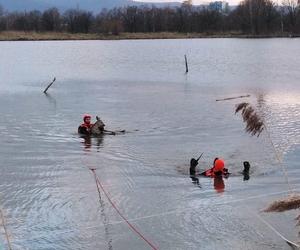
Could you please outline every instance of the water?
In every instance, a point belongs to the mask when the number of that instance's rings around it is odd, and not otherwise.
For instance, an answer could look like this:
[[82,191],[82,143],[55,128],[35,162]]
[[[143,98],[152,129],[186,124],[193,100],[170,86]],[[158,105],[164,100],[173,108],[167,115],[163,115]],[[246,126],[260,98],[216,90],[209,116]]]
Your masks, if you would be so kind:
[[[277,164],[272,147],[265,132],[259,138],[251,137],[244,132],[244,125],[239,115],[234,115],[235,105],[243,100],[216,102],[216,99],[247,94],[252,96],[246,99],[264,116],[272,139],[287,168],[291,185],[299,190],[300,115],[299,54],[299,39],[193,39],[189,40],[25,42],[0,42],[0,137],[1,166],[0,185],[0,206],[4,213],[13,249],[149,249],[149,245],[132,231],[111,205],[101,189],[100,200],[93,174],[88,168],[95,168],[101,183],[111,199],[124,216],[151,242],[160,249],[289,249],[288,245],[261,221],[266,221],[289,239],[297,241],[299,228],[295,227],[297,211],[265,214],[261,212],[271,201],[285,196],[288,189],[281,167]],[[210,167],[215,156],[223,157],[233,175],[224,181],[225,189],[221,192],[222,186],[210,179],[200,178],[200,188],[188,177],[188,165],[191,157],[197,157],[201,152],[205,152],[199,164],[200,171]],[[99,115],[109,129],[126,129],[128,134],[85,140],[77,135],[76,131],[83,113]],[[250,181],[244,181],[241,173],[243,160],[248,160],[251,164]],[[54,77],[58,78],[45,96],[42,91]],[[188,56],[190,72],[185,76],[184,53]],[[1,227],[2,245],[7,244]]]

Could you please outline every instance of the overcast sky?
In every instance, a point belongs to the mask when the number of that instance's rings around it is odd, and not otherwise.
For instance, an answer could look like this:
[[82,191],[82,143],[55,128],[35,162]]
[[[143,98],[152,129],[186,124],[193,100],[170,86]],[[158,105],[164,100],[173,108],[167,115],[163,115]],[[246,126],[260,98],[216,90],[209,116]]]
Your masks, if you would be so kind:
[[[136,1],[153,2],[183,2],[183,0],[134,0]],[[193,0],[193,3],[196,4],[201,4],[211,2],[215,0]],[[240,1],[241,0],[225,0],[231,5],[237,5]],[[218,1],[220,0],[216,0]]]

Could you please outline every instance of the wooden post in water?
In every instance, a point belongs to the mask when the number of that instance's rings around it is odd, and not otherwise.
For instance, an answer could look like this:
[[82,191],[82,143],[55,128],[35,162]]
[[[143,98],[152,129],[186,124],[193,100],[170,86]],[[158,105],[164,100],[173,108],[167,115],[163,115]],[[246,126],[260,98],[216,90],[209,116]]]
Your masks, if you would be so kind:
[[56,78],[55,76],[52,82],[51,82],[43,92],[46,94],[47,91],[56,80]]
[[187,75],[188,71],[188,67],[187,56],[185,54],[185,60],[186,72],[185,72]]

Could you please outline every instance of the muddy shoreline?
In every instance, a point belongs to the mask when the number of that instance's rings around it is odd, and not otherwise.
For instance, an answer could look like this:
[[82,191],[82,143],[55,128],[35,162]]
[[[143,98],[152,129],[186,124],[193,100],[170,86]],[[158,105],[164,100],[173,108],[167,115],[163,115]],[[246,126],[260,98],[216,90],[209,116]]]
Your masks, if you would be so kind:
[[127,40],[150,39],[182,39],[205,38],[257,38],[291,38],[300,37],[297,33],[292,35],[288,33],[278,34],[265,34],[259,35],[245,34],[237,32],[217,33],[186,33],[170,32],[148,33],[121,33],[117,35],[110,34],[94,33],[89,33],[85,34],[81,33],[54,32],[31,32],[11,31],[6,32],[0,32],[0,41],[37,41],[76,40]]

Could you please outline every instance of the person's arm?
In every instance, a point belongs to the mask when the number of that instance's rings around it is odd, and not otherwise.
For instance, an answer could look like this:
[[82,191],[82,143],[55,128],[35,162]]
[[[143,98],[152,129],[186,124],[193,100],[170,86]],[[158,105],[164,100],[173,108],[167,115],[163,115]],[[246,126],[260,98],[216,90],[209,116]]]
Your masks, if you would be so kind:
[[228,178],[231,173],[230,174],[227,168],[224,168],[223,171],[224,178]]
[[78,133],[87,135],[90,134],[86,127],[80,126],[78,128]]

